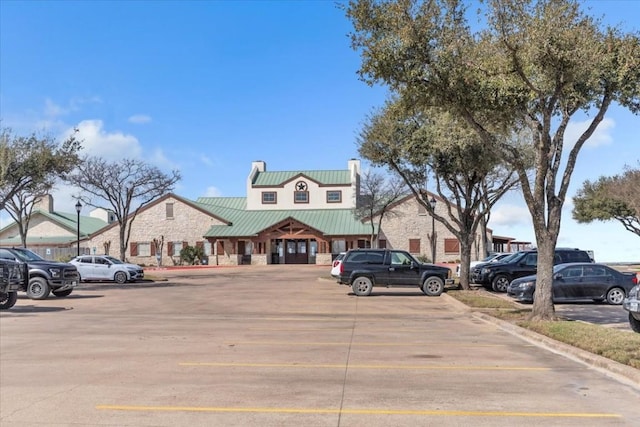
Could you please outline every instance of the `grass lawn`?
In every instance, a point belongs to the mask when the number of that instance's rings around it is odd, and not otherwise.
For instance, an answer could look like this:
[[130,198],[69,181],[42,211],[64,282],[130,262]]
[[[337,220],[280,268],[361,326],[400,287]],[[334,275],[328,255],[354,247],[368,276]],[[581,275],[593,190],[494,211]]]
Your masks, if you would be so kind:
[[637,334],[582,322],[565,320],[532,322],[527,320],[531,310],[505,300],[482,291],[447,290],[447,294],[475,310],[512,323],[558,341],[635,368],[640,370],[640,334]]

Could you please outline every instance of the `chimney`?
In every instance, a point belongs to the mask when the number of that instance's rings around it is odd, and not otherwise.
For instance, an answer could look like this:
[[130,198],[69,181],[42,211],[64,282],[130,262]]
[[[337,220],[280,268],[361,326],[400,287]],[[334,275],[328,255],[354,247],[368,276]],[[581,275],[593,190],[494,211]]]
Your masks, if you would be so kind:
[[37,201],[34,207],[38,209],[52,213],[54,212],[54,206],[53,199],[52,195],[48,194],[45,195],[40,197]]

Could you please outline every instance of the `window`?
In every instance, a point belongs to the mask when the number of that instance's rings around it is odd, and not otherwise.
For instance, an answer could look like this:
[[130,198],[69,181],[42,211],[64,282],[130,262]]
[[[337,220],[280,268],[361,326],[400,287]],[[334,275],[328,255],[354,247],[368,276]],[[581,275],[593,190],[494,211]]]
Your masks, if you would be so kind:
[[412,261],[405,252],[395,252],[395,251],[391,253],[391,264],[394,265],[410,265]]
[[168,242],[167,248],[167,252],[169,256],[179,256],[181,251],[183,247],[183,242]]
[[537,253],[530,253],[524,258],[523,263],[524,265],[529,266],[537,266]]
[[385,239],[379,239],[378,242],[378,248],[383,249],[387,247],[387,240]]
[[92,262],[92,257],[81,257],[79,260],[80,264],[81,263],[91,264]]
[[203,245],[204,253],[207,257],[208,256],[212,255],[212,246],[211,242],[207,241],[205,241]]
[[262,204],[276,204],[277,202],[277,193],[275,192],[262,192]]
[[295,191],[294,194],[294,202],[297,203],[308,203],[309,201],[309,195],[308,191]]
[[421,243],[420,239],[409,239],[409,252],[411,253],[415,253],[419,254],[420,253],[420,249]]
[[340,191],[327,191],[326,194],[326,199],[327,203],[340,203],[342,199],[342,192]]
[[166,219],[173,219],[174,217],[174,203],[166,203]]
[[142,242],[137,244],[137,255],[140,256],[151,256],[151,243],[147,242]]

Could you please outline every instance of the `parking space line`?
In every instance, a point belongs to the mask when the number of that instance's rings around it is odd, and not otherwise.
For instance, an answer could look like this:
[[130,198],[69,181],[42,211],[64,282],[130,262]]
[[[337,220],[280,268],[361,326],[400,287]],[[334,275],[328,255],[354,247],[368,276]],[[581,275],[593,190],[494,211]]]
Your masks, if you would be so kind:
[[351,343],[347,342],[300,342],[278,341],[237,341],[233,342],[225,342],[224,345],[274,345],[297,346],[354,346],[380,346],[384,347],[395,346],[399,347],[414,346],[439,346],[464,347],[485,348],[506,347],[502,344],[488,344],[466,343],[440,342],[356,342]]
[[310,364],[288,363],[242,363],[236,362],[232,363],[214,362],[179,362],[178,366],[201,367],[238,367],[261,368],[289,368],[322,369],[370,369],[393,370],[479,370],[486,371],[490,370],[503,371],[549,371],[551,368],[537,367],[520,367],[498,366],[461,366],[413,365],[396,365],[352,364]]
[[548,418],[620,418],[620,414],[604,413],[575,413],[547,412],[472,411],[456,410],[433,410],[355,409],[291,408],[249,407],[245,408],[237,407],[203,407],[181,406],[142,406],[120,405],[96,405],[97,410],[163,412],[200,412],[223,413],[278,413],[301,414],[337,414],[368,415],[406,415],[429,416],[501,417]]

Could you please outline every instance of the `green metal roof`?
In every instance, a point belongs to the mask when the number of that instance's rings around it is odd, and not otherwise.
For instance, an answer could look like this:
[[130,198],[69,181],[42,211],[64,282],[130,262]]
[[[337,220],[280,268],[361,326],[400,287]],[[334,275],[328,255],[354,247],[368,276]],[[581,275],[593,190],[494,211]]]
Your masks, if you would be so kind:
[[254,178],[253,185],[258,186],[278,186],[283,184],[298,176],[304,176],[321,184],[330,185],[350,185],[351,183],[350,170],[323,170],[321,171],[278,171],[270,172],[268,171],[256,173],[258,175]]
[[[76,240],[77,226],[77,213],[51,212],[44,210],[37,209],[32,212],[32,219],[35,215],[39,214],[44,216],[54,223],[73,232],[72,240]],[[90,234],[94,233],[104,227],[108,225],[108,223],[100,219],[88,216],[84,216],[80,215],[80,230],[81,238],[86,237]],[[1,232],[10,227],[15,226],[16,222],[14,221],[2,228]],[[7,239],[3,239],[4,243]]]
[[288,218],[294,219],[329,236],[352,235],[367,235],[371,233],[371,227],[369,223],[359,221],[354,215],[352,209],[317,209],[295,210],[258,210],[246,211],[246,197],[199,197],[196,202],[200,207],[231,223],[231,225],[214,225],[205,233],[205,237],[223,237],[254,236],[266,229]]

